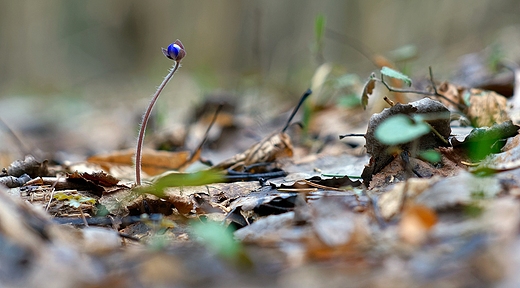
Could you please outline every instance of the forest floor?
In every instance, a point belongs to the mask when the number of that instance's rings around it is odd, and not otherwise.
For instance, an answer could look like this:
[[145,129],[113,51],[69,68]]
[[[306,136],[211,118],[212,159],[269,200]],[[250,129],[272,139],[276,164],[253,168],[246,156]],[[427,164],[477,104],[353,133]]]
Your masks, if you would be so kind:
[[[365,75],[338,75],[326,64],[317,70],[312,87],[313,92],[292,120],[291,113],[298,103],[285,107],[269,102],[265,110],[271,110],[261,121],[241,99],[216,94],[192,109],[186,122],[158,131],[149,130],[143,154],[143,184],[136,186],[133,162],[135,148],[119,150],[113,140],[128,130],[112,125],[116,120],[93,116],[57,138],[55,131],[45,131],[34,136],[31,146],[25,142],[32,129],[9,129],[10,123],[4,123],[5,137],[28,156],[14,161],[3,170],[0,181],[0,208],[0,279],[3,287],[428,287],[517,287],[520,283],[520,212],[520,138],[518,128],[520,96],[515,84],[515,69],[478,67],[488,72],[481,78],[434,79],[433,75],[413,80],[391,69],[377,71],[365,84]],[[51,129],[28,118],[26,128]],[[51,154],[42,152],[49,142],[56,143]],[[66,152],[67,147],[77,147],[80,141],[87,148]],[[112,116],[126,114],[115,109]],[[132,132],[124,138],[133,140]]]

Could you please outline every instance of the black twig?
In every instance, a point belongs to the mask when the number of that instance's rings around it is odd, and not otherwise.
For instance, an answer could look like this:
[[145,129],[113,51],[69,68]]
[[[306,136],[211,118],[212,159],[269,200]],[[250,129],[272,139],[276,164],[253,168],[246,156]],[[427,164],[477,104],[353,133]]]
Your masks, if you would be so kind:
[[365,135],[366,134],[354,133],[350,133],[352,134],[339,135],[339,139],[342,139],[348,137],[364,137]]
[[286,123],[286,124],[282,130],[282,133],[284,133],[290,125],[291,122],[297,112],[301,106],[308,96],[310,96],[312,93],[311,89],[307,89],[307,90],[301,97],[298,104],[297,105],[292,112],[292,113]]

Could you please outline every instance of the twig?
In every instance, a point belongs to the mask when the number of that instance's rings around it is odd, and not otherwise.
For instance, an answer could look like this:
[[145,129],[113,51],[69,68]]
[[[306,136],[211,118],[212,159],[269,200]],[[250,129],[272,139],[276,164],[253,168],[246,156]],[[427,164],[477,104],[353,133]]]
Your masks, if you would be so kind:
[[81,204],[78,208],[80,212],[82,220],[83,220],[85,226],[88,227],[89,227],[89,225],[87,221],[83,211],[81,207]]
[[349,134],[339,135],[339,139],[342,139],[348,137],[364,137],[365,135],[366,134],[356,133],[353,133]]
[[390,99],[386,96],[382,99],[388,104],[392,107],[395,106],[395,103]]
[[449,146],[451,145],[448,140],[445,139],[431,124],[425,121],[423,122],[425,123],[429,126],[432,131],[445,145]]
[[56,180],[51,187],[51,193],[49,201],[46,206],[45,211],[49,211],[48,210],[52,201],[55,190],[55,187],[61,177],[61,175],[58,175],[58,176]]
[[307,89],[306,91],[301,97],[298,103],[292,112],[286,123],[286,124],[282,130],[282,134],[283,133],[286,131],[295,115],[308,96],[310,96],[312,92],[311,89]]

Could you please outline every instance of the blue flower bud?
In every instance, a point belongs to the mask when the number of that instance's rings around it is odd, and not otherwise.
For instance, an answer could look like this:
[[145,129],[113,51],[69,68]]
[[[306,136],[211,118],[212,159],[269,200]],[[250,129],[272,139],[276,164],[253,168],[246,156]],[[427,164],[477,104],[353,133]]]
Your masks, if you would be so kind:
[[168,49],[162,48],[163,53],[166,57],[175,61],[179,61],[186,56],[186,51],[185,53],[184,47],[181,41],[177,39],[176,41],[170,44],[167,48]]

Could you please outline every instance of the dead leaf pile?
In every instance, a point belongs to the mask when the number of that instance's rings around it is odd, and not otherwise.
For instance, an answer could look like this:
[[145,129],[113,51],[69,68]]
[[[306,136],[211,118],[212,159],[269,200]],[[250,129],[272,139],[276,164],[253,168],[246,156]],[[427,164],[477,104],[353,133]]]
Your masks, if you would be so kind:
[[[178,152],[150,150],[143,152],[144,185],[135,188],[133,181],[133,149],[92,156],[80,164],[38,160],[31,155],[6,167],[0,177],[0,283],[7,287],[227,287],[265,286],[276,287],[316,286],[391,287],[441,286],[446,287],[511,287],[518,282],[520,240],[520,166],[518,126],[509,118],[507,100],[495,92],[461,87],[446,82],[420,95],[444,96],[437,99],[424,98],[408,103],[398,103],[372,116],[365,110],[368,94],[375,93],[376,80],[372,77],[359,96],[359,105],[347,109],[334,106],[311,107],[315,117],[306,123],[309,127],[288,129],[298,109],[294,109],[285,126],[273,128],[270,135],[257,138],[256,144],[242,142],[249,130],[238,124],[235,106],[226,107],[224,115],[212,114],[214,106],[201,109],[191,125],[195,141],[187,135],[175,145]],[[412,124],[426,124],[426,132],[403,142],[388,144],[375,134],[384,122],[396,116],[403,116]],[[361,119],[366,125],[364,148],[355,141],[341,142],[335,138],[346,129],[360,129]],[[217,143],[244,143],[240,152],[217,158],[213,166],[211,156],[224,154]],[[333,75],[330,65],[324,64],[317,73],[314,85],[321,89]],[[461,130],[453,116],[453,112],[468,118],[475,129]],[[233,138],[220,141],[225,127],[234,129]],[[402,101],[414,93],[395,90]],[[208,133],[215,122],[219,133]],[[422,155],[426,151],[436,156],[435,160]],[[186,149],[194,146],[190,142],[199,142],[198,149]],[[311,93],[309,89],[297,106]]]

